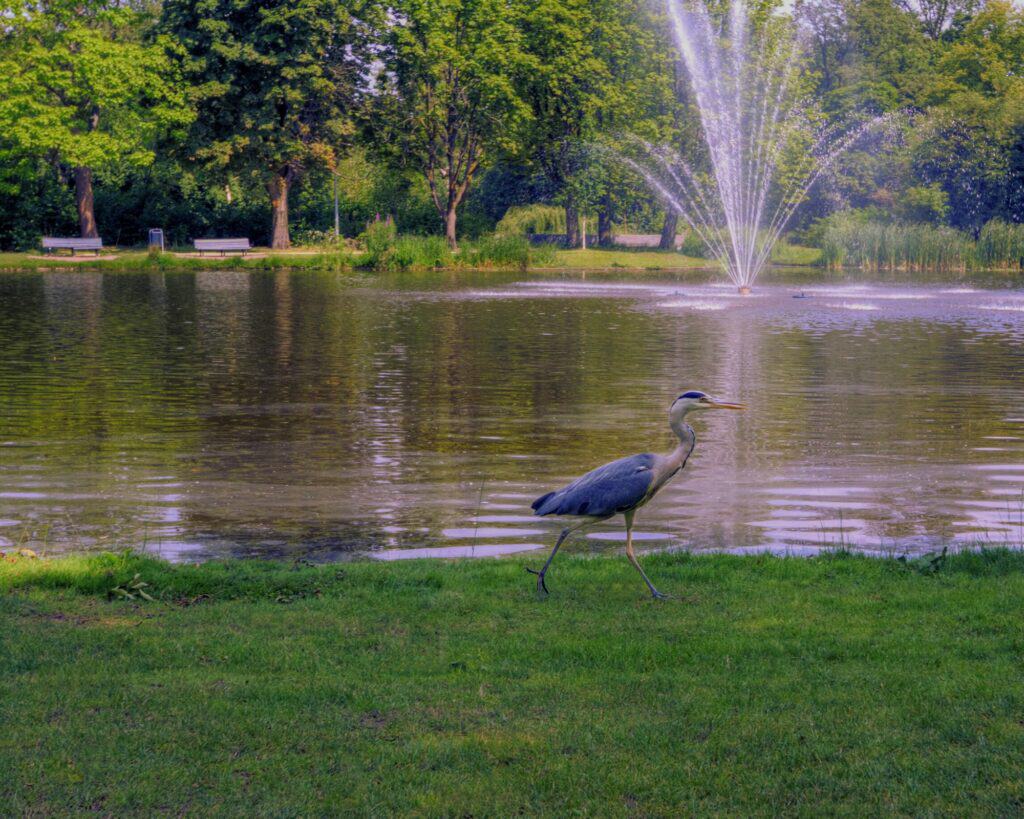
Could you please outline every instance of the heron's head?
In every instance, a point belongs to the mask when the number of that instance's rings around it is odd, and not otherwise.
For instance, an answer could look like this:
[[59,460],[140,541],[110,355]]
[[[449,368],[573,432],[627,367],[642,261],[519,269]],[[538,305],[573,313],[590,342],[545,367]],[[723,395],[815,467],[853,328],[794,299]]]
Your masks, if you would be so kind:
[[670,416],[672,420],[680,419],[688,413],[692,411],[711,409],[741,410],[745,408],[742,404],[721,401],[701,391],[693,390],[684,392],[677,397],[670,408]]

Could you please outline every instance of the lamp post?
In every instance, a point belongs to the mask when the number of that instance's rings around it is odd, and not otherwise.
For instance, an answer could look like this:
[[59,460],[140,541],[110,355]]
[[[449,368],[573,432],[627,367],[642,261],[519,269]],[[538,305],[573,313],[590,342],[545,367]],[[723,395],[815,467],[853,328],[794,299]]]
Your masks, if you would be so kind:
[[336,241],[339,239],[340,235],[339,203],[338,192],[338,183],[337,172],[332,172],[333,184],[334,214],[334,233]]

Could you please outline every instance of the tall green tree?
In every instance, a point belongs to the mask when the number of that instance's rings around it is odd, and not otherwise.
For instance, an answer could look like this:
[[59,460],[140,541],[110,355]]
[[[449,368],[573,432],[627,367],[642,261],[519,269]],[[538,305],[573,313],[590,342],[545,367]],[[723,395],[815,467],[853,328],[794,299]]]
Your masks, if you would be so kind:
[[399,0],[391,10],[385,53],[386,71],[381,74],[373,134],[401,163],[423,173],[449,245],[456,248],[458,212],[482,167],[515,149],[522,124],[531,113],[519,93],[517,81],[524,68],[520,22],[525,9],[515,0]]
[[[595,170],[588,166],[594,162],[613,163],[612,153],[589,150],[600,143],[614,148],[620,134],[640,132],[649,137],[658,131],[652,124],[659,116],[671,119],[672,75],[671,70],[673,58],[647,3],[630,0],[536,0],[523,24],[531,66],[525,76],[524,95],[532,108],[532,125],[523,155],[535,164],[558,194],[566,213],[566,242],[571,248],[580,245],[578,190],[592,188]],[[596,194],[601,238],[610,238],[611,225],[623,190],[618,169],[605,168],[597,174],[605,180],[604,191]],[[588,177],[588,181],[575,180],[579,176]]]
[[216,179],[237,175],[266,188],[272,213],[271,246],[279,250],[290,246],[288,197],[296,181],[312,163],[333,164],[353,133],[352,109],[357,102],[361,78],[367,69],[368,10],[357,0],[165,0],[162,27],[180,43],[181,68],[191,87],[197,114],[185,146],[189,158],[201,164]]
[[184,125],[189,115],[162,42],[142,39],[149,16],[128,6],[91,0],[8,0],[0,4],[0,15],[4,20],[0,53],[0,76],[4,77],[0,105],[0,128],[12,152],[48,159],[64,177],[73,178],[81,236],[97,237],[93,187],[95,175],[114,174],[153,162],[155,141],[162,132]]
[[897,0],[899,6],[917,17],[926,36],[933,40],[938,40],[951,26],[968,18],[978,9],[981,4],[978,0]]

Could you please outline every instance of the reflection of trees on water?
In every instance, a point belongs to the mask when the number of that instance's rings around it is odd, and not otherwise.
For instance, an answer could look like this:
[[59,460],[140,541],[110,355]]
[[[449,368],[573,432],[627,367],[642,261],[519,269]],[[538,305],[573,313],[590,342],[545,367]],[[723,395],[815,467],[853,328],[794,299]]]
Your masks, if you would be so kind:
[[3,473],[53,496],[0,508],[0,518],[36,513],[102,531],[125,525],[171,536],[201,533],[247,548],[289,549],[306,542],[332,554],[349,546],[427,546],[446,529],[472,530],[482,502],[512,530],[534,494],[619,455],[672,447],[666,416],[669,402],[682,388],[700,388],[751,404],[747,414],[708,413],[695,421],[700,441],[691,468],[640,516],[641,527],[688,542],[737,545],[792,523],[793,517],[864,519],[870,539],[962,530],[965,522],[981,525],[998,515],[966,511],[954,501],[984,497],[999,476],[971,469],[1019,455],[980,445],[988,438],[1019,440],[1008,416],[1021,413],[1017,389],[1024,353],[1004,335],[953,323],[901,320],[822,325],[780,320],[731,308],[705,312],[660,309],[603,294],[566,297],[479,297],[469,292],[393,291],[327,273],[221,273],[133,275],[61,274],[12,278],[0,286],[20,307],[0,315],[0,376],[5,384],[0,429],[2,440],[43,442],[36,454],[16,452]]

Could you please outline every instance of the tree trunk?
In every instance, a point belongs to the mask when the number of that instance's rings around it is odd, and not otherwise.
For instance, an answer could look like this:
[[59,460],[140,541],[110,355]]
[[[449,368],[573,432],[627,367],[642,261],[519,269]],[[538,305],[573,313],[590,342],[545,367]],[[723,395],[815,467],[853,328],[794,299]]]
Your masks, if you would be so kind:
[[667,210],[660,238],[659,247],[662,250],[671,250],[675,249],[675,242],[678,224],[678,213],[674,210]]
[[293,179],[293,174],[290,167],[273,175],[268,185],[272,208],[272,233],[271,248],[277,250],[289,249],[290,245],[289,218],[288,209],[288,195]]
[[457,234],[456,230],[457,224],[457,209],[455,205],[449,204],[443,219],[446,239],[449,246],[453,251],[457,250]]
[[566,201],[565,205],[566,225],[566,239],[565,243],[567,248],[577,248],[580,244],[580,238],[579,215],[574,201],[570,196]]
[[609,196],[602,197],[600,208],[598,212],[598,245],[601,247],[609,247],[612,243],[612,207]]
[[91,169],[87,167],[76,167],[75,172],[75,197],[79,218],[80,234],[81,238],[98,238],[98,232],[95,218],[92,173]]

